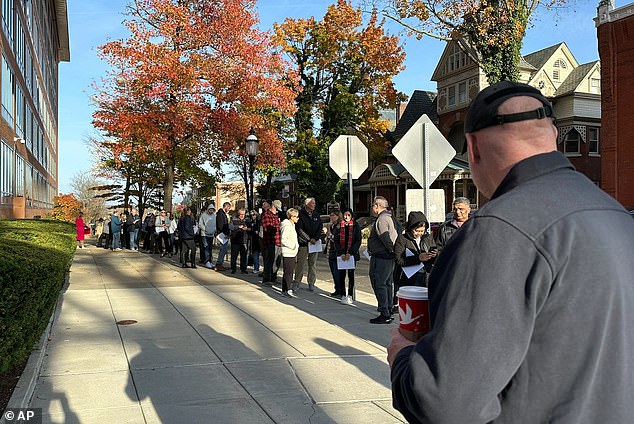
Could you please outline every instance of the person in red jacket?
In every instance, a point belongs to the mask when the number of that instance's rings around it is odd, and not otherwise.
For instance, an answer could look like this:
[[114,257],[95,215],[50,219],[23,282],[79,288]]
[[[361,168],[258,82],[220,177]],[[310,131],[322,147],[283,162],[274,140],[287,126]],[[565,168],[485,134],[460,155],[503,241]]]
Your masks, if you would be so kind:
[[79,212],[79,215],[75,222],[77,235],[76,238],[78,245],[79,248],[85,248],[84,242],[85,234],[85,224],[83,220],[83,212]]

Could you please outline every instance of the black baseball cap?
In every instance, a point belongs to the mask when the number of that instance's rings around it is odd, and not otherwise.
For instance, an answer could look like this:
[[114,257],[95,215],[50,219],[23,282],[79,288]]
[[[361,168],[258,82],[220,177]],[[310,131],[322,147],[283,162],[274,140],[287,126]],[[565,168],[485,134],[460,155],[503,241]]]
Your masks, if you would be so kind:
[[[508,81],[502,81],[487,87],[479,93],[471,103],[467,112],[465,121],[464,130],[465,133],[474,132],[495,125],[526,120],[541,119],[549,117],[554,119],[553,109],[549,100],[536,88],[526,84]],[[532,97],[540,101],[543,106],[531,111],[504,115],[498,114],[498,107],[505,101],[513,97],[519,96],[525,96]]]

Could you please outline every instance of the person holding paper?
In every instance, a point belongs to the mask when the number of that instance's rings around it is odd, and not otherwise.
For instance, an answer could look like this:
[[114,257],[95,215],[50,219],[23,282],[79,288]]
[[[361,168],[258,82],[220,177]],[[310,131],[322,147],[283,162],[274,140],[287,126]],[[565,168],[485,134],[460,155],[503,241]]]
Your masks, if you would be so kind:
[[339,282],[340,275],[337,265],[337,251],[334,238],[338,231],[339,225],[342,219],[341,212],[334,208],[329,214],[330,220],[329,224],[323,228],[322,235],[325,245],[325,254],[328,258],[329,267],[333,278],[334,286],[334,292],[330,293],[330,297],[340,298],[346,294],[341,290],[341,286]]
[[399,279],[395,281],[395,293],[400,286],[426,286],[426,278],[431,269],[437,254],[437,249],[432,235],[427,233],[429,226],[428,220],[422,211],[413,211],[409,213],[405,232],[399,235],[394,245],[395,261],[400,267],[402,271]]
[[[231,208],[231,202],[224,202],[222,208],[216,212],[216,236],[223,234],[225,239],[228,239],[230,235],[228,213]],[[224,266],[224,259],[229,247],[229,242],[225,241],[219,245],[219,251],[215,267],[214,267],[216,271],[221,272],[227,270]]]
[[[359,225],[353,218],[353,213],[351,208],[345,208],[343,211],[343,219],[339,224],[337,231],[334,235],[334,239],[337,256],[344,262],[352,262],[346,266],[352,266],[345,269],[339,269],[339,289],[342,294],[341,301],[342,304],[353,304],[354,288],[354,265],[360,258],[359,253],[359,249],[361,245],[361,230]],[[348,295],[346,296],[345,282],[346,272],[348,276]]]
[[309,252],[309,245],[315,245],[320,240],[323,226],[319,212],[316,209],[316,202],[314,198],[307,198],[305,201],[305,207],[301,209],[296,227],[299,243],[299,251],[297,257],[297,261],[294,282],[295,289],[299,288],[301,282],[306,268],[308,273],[307,279],[309,291],[313,291],[316,280],[316,264],[318,252]]

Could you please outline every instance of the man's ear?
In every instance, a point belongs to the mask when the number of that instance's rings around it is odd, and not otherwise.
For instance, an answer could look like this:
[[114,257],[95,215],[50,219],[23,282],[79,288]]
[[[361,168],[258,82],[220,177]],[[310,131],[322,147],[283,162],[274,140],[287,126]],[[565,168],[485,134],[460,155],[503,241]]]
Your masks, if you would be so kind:
[[465,134],[468,151],[468,159],[470,164],[476,164],[480,162],[480,154],[478,148],[478,144],[477,137],[472,133]]

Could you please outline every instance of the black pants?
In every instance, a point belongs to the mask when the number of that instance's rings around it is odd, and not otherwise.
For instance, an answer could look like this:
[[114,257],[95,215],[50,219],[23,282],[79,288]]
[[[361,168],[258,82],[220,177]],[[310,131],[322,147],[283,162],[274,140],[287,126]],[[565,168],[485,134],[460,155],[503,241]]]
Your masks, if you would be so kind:
[[345,282],[346,272],[348,276],[348,296],[354,296],[354,269],[348,269],[346,270],[339,270],[339,284],[341,291],[341,296],[345,296],[346,292],[345,287],[346,287]]
[[262,251],[266,250],[266,255],[264,255],[264,267],[263,282],[275,282],[277,277],[277,273],[279,266],[277,263],[281,258],[281,247],[273,245],[269,245]]
[[243,243],[233,242],[231,244],[231,270],[236,272],[237,266],[237,258],[239,253],[240,259],[240,268],[243,272],[247,270],[247,263],[246,256],[247,252],[246,247]]
[[291,289],[293,281],[296,264],[296,256],[292,257],[283,257],[283,272],[282,287],[282,291],[285,292]]
[[192,239],[183,239],[182,242],[181,263],[185,265],[188,261],[189,256],[189,261],[192,266],[196,265],[195,264],[196,250],[195,241]]
[[173,250],[171,244],[170,236],[167,231],[161,231],[157,236],[159,248],[160,253],[169,253],[171,254]]

